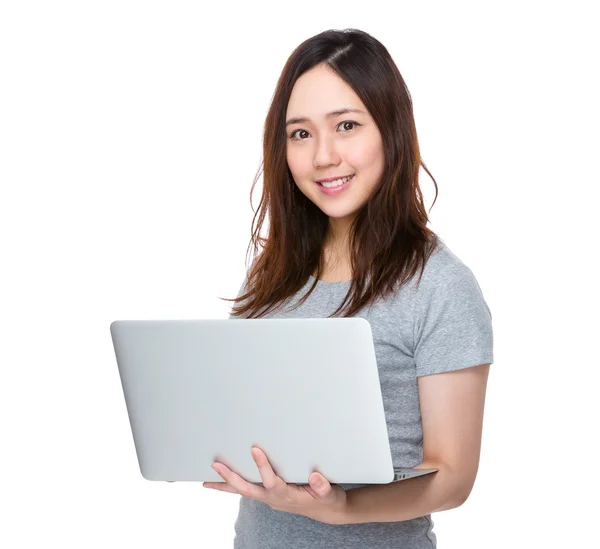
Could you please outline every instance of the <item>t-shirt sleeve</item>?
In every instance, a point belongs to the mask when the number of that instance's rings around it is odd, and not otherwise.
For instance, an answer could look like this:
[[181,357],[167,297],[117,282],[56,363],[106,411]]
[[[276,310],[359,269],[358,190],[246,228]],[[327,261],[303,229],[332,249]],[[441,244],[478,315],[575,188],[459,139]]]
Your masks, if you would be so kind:
[[456,370],[493,362],[493,341],[492,316],[478,283],[471,270],[464,264],[449,265],[430,280],[422,292],[418,292],[415,307],[414,334],[414,358],[417,377]]

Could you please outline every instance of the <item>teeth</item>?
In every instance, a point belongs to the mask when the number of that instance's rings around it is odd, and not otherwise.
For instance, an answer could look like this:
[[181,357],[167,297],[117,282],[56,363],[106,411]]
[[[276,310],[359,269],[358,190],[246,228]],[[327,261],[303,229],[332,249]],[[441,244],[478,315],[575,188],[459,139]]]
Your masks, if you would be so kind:
[[321,185],[328,188],[333,187],[339,186],[343,184],[352,178],[354,176],[348,176],[348,177],[328,182],[322,182]]

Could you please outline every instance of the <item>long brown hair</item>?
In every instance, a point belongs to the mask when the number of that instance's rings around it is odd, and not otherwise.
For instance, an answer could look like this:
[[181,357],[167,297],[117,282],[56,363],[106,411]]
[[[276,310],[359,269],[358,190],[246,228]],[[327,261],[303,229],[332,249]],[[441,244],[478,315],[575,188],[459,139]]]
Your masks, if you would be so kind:
[[[264,316],[299,291],[316,270],[316,279],[298,306],[303,303],[314,289],[324,267],[323,245],[328,227],[328,217],[297,188],[286,161],[285,115],[294,84],[301,75],[317,65],[325,64],[350,86],[362,101],[377,125],[383,139],[385,166],[381,179],[369,200],[357,214],[350,228],[350,258],[353,277],[348,293],[340,306],[331,316],[337,315],[349,300],[344,316],[350,317],[379,296],[383,297],[413,277],[422,268],[438,242],[435,233],[426,227],[428,218],[418,180],[421,165],[435,184],[437,198],[437,183],[421,159],[410,93],[398,69],[387,50],[380,42],[365,32],[355,29],[325,31],[304,41],[292,52],[279,78],[265,122],[263,140],[263,194],[252,222],[251,241],[255,255],[246,280],[246,290],[235,299],[221,299],[243,303],[232,308],[231,315],[249,318]],[[270,228],[266,238],[259,235],[267,213]],[[250,190],[250,202],[261,171],[260,167]],[[263,251],[256,255],[260,245]]]

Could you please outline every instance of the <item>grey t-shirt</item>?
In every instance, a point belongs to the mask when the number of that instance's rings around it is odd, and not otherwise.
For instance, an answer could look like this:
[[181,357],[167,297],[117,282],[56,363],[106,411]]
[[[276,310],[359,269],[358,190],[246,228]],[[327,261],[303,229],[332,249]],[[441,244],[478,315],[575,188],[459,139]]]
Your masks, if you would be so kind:
[[[419,376],[441,373],[493,362],[493,339],[491,313],[472,271],[438,238],[439,245],[426,263],[420,285],[415,287],[419,272],[393,296],[366,306],[355,315],[367,319],[371,325],[394,467],[414,467],[422,462],[423,440],[417,380]],[[418,549],[437,547],[431,515],[400,522],[377,522],[354,524],[330,525],[299,515],[275,510],[262,502],[241,496],[238,516],[235,523],[234,549],[390,549],[395,548]],[[290,311],[314,281],[312,277],[305,287],[282,306],[262,318],[324,318],[334,312],[346,295],[351,282],[318,282],[317,287],[302,306]],[[362,486],[341,484],[345,490]],[[238,294],[245,292],[246,278]]]

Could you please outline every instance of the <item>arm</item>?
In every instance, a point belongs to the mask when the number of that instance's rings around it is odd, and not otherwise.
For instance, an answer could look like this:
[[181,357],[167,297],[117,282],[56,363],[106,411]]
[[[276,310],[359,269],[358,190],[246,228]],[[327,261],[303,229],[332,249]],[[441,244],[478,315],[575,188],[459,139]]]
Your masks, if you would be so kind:
[[490,364],[483,364],[454,371],[418,377],[418,383],[423,431],[423,462],[416,469],[436,467],[440,471],[427,475],[389,484],[368,486],[347,491],[347,511],[334,522],[340,524],[405,521],[433,513],[458,507],[467,500],[474,484],[479,463],[485,395]]

